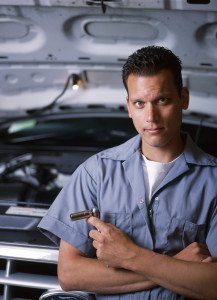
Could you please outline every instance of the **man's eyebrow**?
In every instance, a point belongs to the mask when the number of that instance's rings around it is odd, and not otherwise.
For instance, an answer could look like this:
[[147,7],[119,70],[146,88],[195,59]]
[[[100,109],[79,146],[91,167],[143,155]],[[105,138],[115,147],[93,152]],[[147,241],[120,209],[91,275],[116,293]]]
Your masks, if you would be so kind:
[[161,93],[157,95],[156,95],[155,99],[158,100],[156,99],[166,98],[170,98],[171,97],[171,93],[167,92],[163,93]]
[[172,94],[168,91],[169,92],[164,91],[166,92],[161,92],[156,96],[159,97],[164,97],[169,96]]
[[[161,93],[157,95],[154,96],[156,97],[153,97],[153,100],[158,100],[164,98],[170,98],[171,96],[171,94],[169,93]],[[142,98],[136,97],[135,98],[131,98],[132,101],[140,101],[144,102],[146,101],[146,97],[140,97]]]
[[145,100],[137,97],[138,98],[129,98],[129,101],[133,102],[137,102],[137,101],[141,102],[145,102]]
[[[145,102],[146,101],[146,97],[143,96],[145,95],[141,95],[141,98],[140,95],[137,95],[133,96],[135,95],[130,96],[129,94],[128,98],[129,100],[134,102],[137,101]],[[153,100],[157,100],[156,101],[162,98],[171,98],[171,93],[168,91],[164,91],[166,92],[161,92],[154,97]]]

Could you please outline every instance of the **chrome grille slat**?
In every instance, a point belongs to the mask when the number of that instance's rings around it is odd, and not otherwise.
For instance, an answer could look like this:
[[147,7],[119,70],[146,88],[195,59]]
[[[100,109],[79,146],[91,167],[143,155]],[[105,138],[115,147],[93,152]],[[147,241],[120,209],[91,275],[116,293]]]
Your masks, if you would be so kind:
[[[39,299],[39,296],[44,292],[51,289],[61,289],[58,282],[57,275],[57,269],[58,249],[52,249],[21,246],[7,245],[0,245],[0,300],[31,299]],[[29,294],[29,298],[25,296]]]

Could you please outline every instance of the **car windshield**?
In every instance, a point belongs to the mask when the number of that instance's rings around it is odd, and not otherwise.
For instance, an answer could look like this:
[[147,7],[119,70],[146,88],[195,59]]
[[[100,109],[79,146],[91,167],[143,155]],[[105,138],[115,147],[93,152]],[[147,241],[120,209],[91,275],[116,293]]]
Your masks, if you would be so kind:
[[93,117],[89,117],[61,118],[40,120],[32,119],[13,123],[9,126],[0,132],[2,145],[10,145],[14,144],[21,145],[26,145],[63,146],[107,147],[117,145],[127,140],[136,134],[132,121],[126,117],[99,117],[95,116]]

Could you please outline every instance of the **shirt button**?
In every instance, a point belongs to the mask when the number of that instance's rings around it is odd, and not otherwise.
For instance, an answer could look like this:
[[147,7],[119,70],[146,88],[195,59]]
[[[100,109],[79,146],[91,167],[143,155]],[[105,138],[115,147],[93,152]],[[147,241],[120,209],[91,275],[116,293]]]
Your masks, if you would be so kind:
[[143,204],[144,202],[144,200],[142,198],[140,201],[140,204]]
[[156,200],[160,199],[157,197],[159,196],[155,197],[155,201]]

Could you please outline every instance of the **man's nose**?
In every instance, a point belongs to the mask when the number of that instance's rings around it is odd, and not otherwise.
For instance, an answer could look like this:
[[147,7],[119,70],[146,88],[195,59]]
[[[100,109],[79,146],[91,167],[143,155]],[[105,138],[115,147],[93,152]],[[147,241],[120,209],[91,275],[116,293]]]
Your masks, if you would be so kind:
[[147,106],[146,104],[146,121],[149,122],[153,122],[157,120],[157,110],[150,102]]

